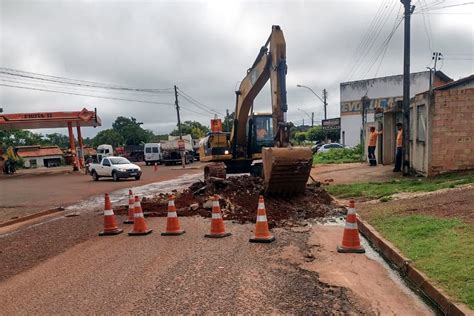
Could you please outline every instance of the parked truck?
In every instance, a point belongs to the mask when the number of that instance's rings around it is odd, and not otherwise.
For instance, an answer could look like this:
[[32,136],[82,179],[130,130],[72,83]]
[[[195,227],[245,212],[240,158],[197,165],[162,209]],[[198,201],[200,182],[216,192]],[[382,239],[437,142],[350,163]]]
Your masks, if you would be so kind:
[[116,154],[120,156],[124,157],[131,161],[136,162],[144,161],[144,146],[142,145],[125,145],[127,146],[117,147],[115,150]]
[[179,136],[173,136],[169,135],[168,141],[163,141],[159,144],[161,144],[162,158],[162,162],[166,165],[177,164],[181,163],[182,159],[182,154],[186,155],[185,156],[185,163],[188,164],[194,162],[193,147],[192,139],[191,135],[183,135],[182,140],[184,144],[184,149],[182,150],[179,146],[180,140]]

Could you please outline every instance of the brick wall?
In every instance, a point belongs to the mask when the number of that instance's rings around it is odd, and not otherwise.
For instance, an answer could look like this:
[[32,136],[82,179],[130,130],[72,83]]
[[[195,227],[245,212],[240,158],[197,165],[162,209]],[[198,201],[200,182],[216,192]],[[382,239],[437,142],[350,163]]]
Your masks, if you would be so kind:
[[468,89],[456,89],[452,89],[439,91],[435,91],[434,104],[434,110],[431,123],[431,138],[432,142],[431,159],[429,170],[429,174],[433,175],[445,172],[459,170],[474,169],[474,88]]

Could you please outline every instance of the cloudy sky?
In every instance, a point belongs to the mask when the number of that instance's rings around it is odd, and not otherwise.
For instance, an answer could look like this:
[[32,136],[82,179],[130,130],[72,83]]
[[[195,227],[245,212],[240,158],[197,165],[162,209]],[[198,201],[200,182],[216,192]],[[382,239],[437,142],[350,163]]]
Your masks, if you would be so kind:
[[[176,85],[189,96],[201,103],[200,107],[180,96],[183,120],[197,120],[207,125],[213,111],[220,113],[234,109],[235,90],[270,33],[273,23],[281,26],[286,38],[288,71],[287,82],[289,111],[288,119],[298,124],[309,122],[308,114],[314,111],[316,120],[323,116],[322,104],[308,89],[296,88],[297,84],[309,86],[320,95],[323,88],[328,89],[328,117],[339,117],[339,82],[403,73],[403,23],[396,29],[387,45],[383,45],[402,16],[402,4],[397,0],[253,1],[42,1],[0,0],[0,67],[67,78],[139,88],[169,89]],[[80,86],[74,87],[0,73],[0,105],[5,113],[89,109],[97,108],[103,122],[102,128],[84,130],[84,136],[93,136],[101,129],[110,127],[116,116],[133,116],[156,133],[169,132],[176,124],[176,113],[173,106],[174,96],[168,89],[158,94],[118,92]],[[433,66],[431,56],[433,51],[442,52],[445,57],[437,66],[454,80],[474,73],[474,5],[458,5],[468,2],[463,0],[413,0],[416,8],[412,18],[412,72],[426,70],[426,66]],[[3,85],[14,85],[23,87],[125,99],[154,101],[164,104],[150,104],[13,88]],[[270,94],[267,86],[256,99],[255,110],[270,110]],[[53,130],[37,130],[44,134]]]

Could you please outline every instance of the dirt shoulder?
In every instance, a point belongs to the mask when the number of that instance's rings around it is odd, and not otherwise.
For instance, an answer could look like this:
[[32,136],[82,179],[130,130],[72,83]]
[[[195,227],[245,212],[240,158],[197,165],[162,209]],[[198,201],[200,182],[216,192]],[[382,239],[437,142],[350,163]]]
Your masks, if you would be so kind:
[[394,173],[392,170],[394,165],[377,165],[376,167],[372,167],[365,163],[345,163],[343,164],[317,164],[312,168],[311,173],[312,177],[321,182],[329,182],[332,184],[343,184],[369,182],[383,182],[397,179],[402,177],[400,173]]
[[410,198],[398,199],[382,203],[359,203],[358,212],[364,218],[369,218],[382,210],[391,214],[406,215],[423,214],[443,218],[457,218],[469,224],[474,225],[474,212],[473,208],[474,202],[474,186],[456,188],[432,192]]

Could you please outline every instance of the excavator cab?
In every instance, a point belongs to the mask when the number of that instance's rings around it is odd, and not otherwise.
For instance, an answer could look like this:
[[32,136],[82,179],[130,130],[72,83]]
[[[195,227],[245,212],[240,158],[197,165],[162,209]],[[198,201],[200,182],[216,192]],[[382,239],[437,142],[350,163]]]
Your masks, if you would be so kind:
[[248,136],[249,142],[249,146],[250,158],[256,159],[260,159],[263,146],[264,147],[273,147],[274,143],[273,118],[271,113],[254,113],[249,120],[248,125],[248,131],[252,134]]

